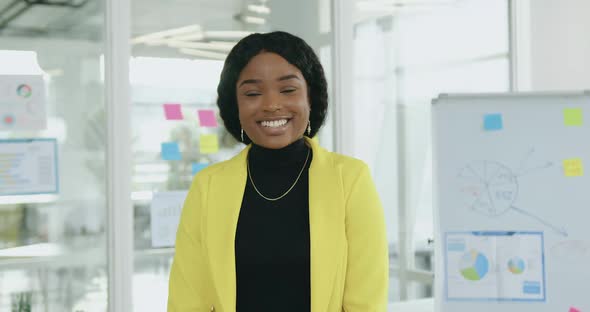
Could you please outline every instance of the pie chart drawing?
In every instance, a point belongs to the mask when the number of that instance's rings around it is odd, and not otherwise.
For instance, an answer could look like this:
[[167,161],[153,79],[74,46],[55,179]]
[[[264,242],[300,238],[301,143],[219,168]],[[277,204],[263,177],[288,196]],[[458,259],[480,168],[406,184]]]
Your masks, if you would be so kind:
[[523,259],[516,257],[511,259],[510,259],[508,263],[508,268],[510,272],[516,275],[522,274],[525,270],[525,263]]
[[21,97],[25,98],[29,98],[32,94],[32,89],[29,85],[25,84],[22,84],[18,86],[17,90],[17,94]]
[[518,183],[517,178],[509,168],[497,162],[491,161],[474,161],[459,170],[458,178],[460,179],[461,186],[460,190],[464,198],[466,204],[470,209],[488,216],[499,216],[512,208],[518,194]]
[[460,272],[463,277],[467,280],[472,281],[478,281],[484,278],[487,274],[489,270],[489,262],[487,257],[480,252],[476,250],[470,250],[469,252],[465,253],[461,259],[460,264]]

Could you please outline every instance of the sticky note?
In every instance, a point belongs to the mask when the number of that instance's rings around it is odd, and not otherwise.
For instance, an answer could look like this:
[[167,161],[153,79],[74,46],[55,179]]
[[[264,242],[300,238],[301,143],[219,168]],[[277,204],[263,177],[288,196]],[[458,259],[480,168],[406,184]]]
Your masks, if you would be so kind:
[[192,163],[192,175],[194,175],[206,167],[207,167],[208,164],[202,163]]
[[212,110],[198,110],[198,114],[200,126],[203,127],[217,127],[217,120],[215,116],[215,112]]
[[164,142],[166,143],[161,143],[161,155],[163,160],[181,160],[182,158],[179,148],[178,143],[174,142]]
[[581,126],[583,123],[583,113],[581,108],[567,108],[563,110],[564,118],[564,122],[566,126]]
[[200,137],[200,152],[203,154],[210,154],[217,153],[219,149],[218,140],[218,136],[215,134],[202,134]]
[[564,172],[565,176],[571,177],[578,176],[583,176],[583,167],[582,160],[578,158],[574,158],[576,159],[567,159],[563,161]]
[[163,106],[166,119],[169,120],[180,120],[184,119],[182,112],[181,105],[179,104],[164,104]]
[[493,131],[502,130],[503,126],[502,114],[486,114],[484,117],[484,130],[489,131]]

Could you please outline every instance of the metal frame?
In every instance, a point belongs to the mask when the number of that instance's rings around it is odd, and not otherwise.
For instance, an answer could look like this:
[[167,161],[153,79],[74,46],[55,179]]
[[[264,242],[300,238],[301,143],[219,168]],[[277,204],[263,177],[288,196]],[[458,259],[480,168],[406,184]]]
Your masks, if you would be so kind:
[[129,75],[130,41],[130,0],[106,0],[105,21],[105,92],[107,119],[107,190],[108,202],[107,225],[108,273],[109,312],[123,312],[132,311],[132,281],[134,256],[133,237],[133,208],[131,198],[131,166],[130,131],[131,109]]
[[334,147],[337,152],[349,155],[354,155],[355,147],[352,139],[354,136],[354,129],[350,126],[354,120],[353,97],[352,85],[353,83],[353,30],[354,24],[353,19],[354,1],[349,1],[331,0],[333,23],[333,47],[332,51],[333,69],[333,88],[334,99],[331,103],[335,103],[334,108]]
[[532,90],[531,81],[531,55],[530,46],[531,48],[530,37],[531,31],[530,0],[509,0],[509,36],[510,40],[509,45],[510,57],[509,55],[510,65],[510,73],[511,91],[528,91]]

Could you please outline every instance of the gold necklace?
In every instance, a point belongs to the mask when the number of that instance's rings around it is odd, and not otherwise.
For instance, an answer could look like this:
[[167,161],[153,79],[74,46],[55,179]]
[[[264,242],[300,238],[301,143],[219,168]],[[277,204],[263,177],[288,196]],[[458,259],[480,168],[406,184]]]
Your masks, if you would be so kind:
[[288,194],[295,186],[300,178],[307,164],[310,153],[311,148],[308,148],[307,155],[305,161],[305,162],[297,177],[295,181],[287,191],[283,194],[278,197],[274,198],[270,198],[263,195],[258,189],[255,185],[255,184],[252,178],[250,169],[249,164],[249,159],[247,162],[248,175],[251,182],[255,190],[260,196],[269,201],[276,201],[282,198]]

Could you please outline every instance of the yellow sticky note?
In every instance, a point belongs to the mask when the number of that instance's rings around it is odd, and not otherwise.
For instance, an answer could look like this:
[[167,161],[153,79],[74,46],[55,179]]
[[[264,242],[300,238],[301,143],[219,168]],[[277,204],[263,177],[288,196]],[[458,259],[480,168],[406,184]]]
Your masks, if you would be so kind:
[[583,123],[583,113],[581,108],[567,108],[563,110],[564,116],[564,122],[566,126],[581,126]]
[[583,167],[582,160],[578,158],[574,158],[576,159],[567,159],[563,161],[563,164],[565,176],[571,177],[578,176],[583,176]]
[[219,149],[218,141],[218,137],[217,134],[202,134],[200,137],[200,152],[203,154],[210,154],[217,153]]

